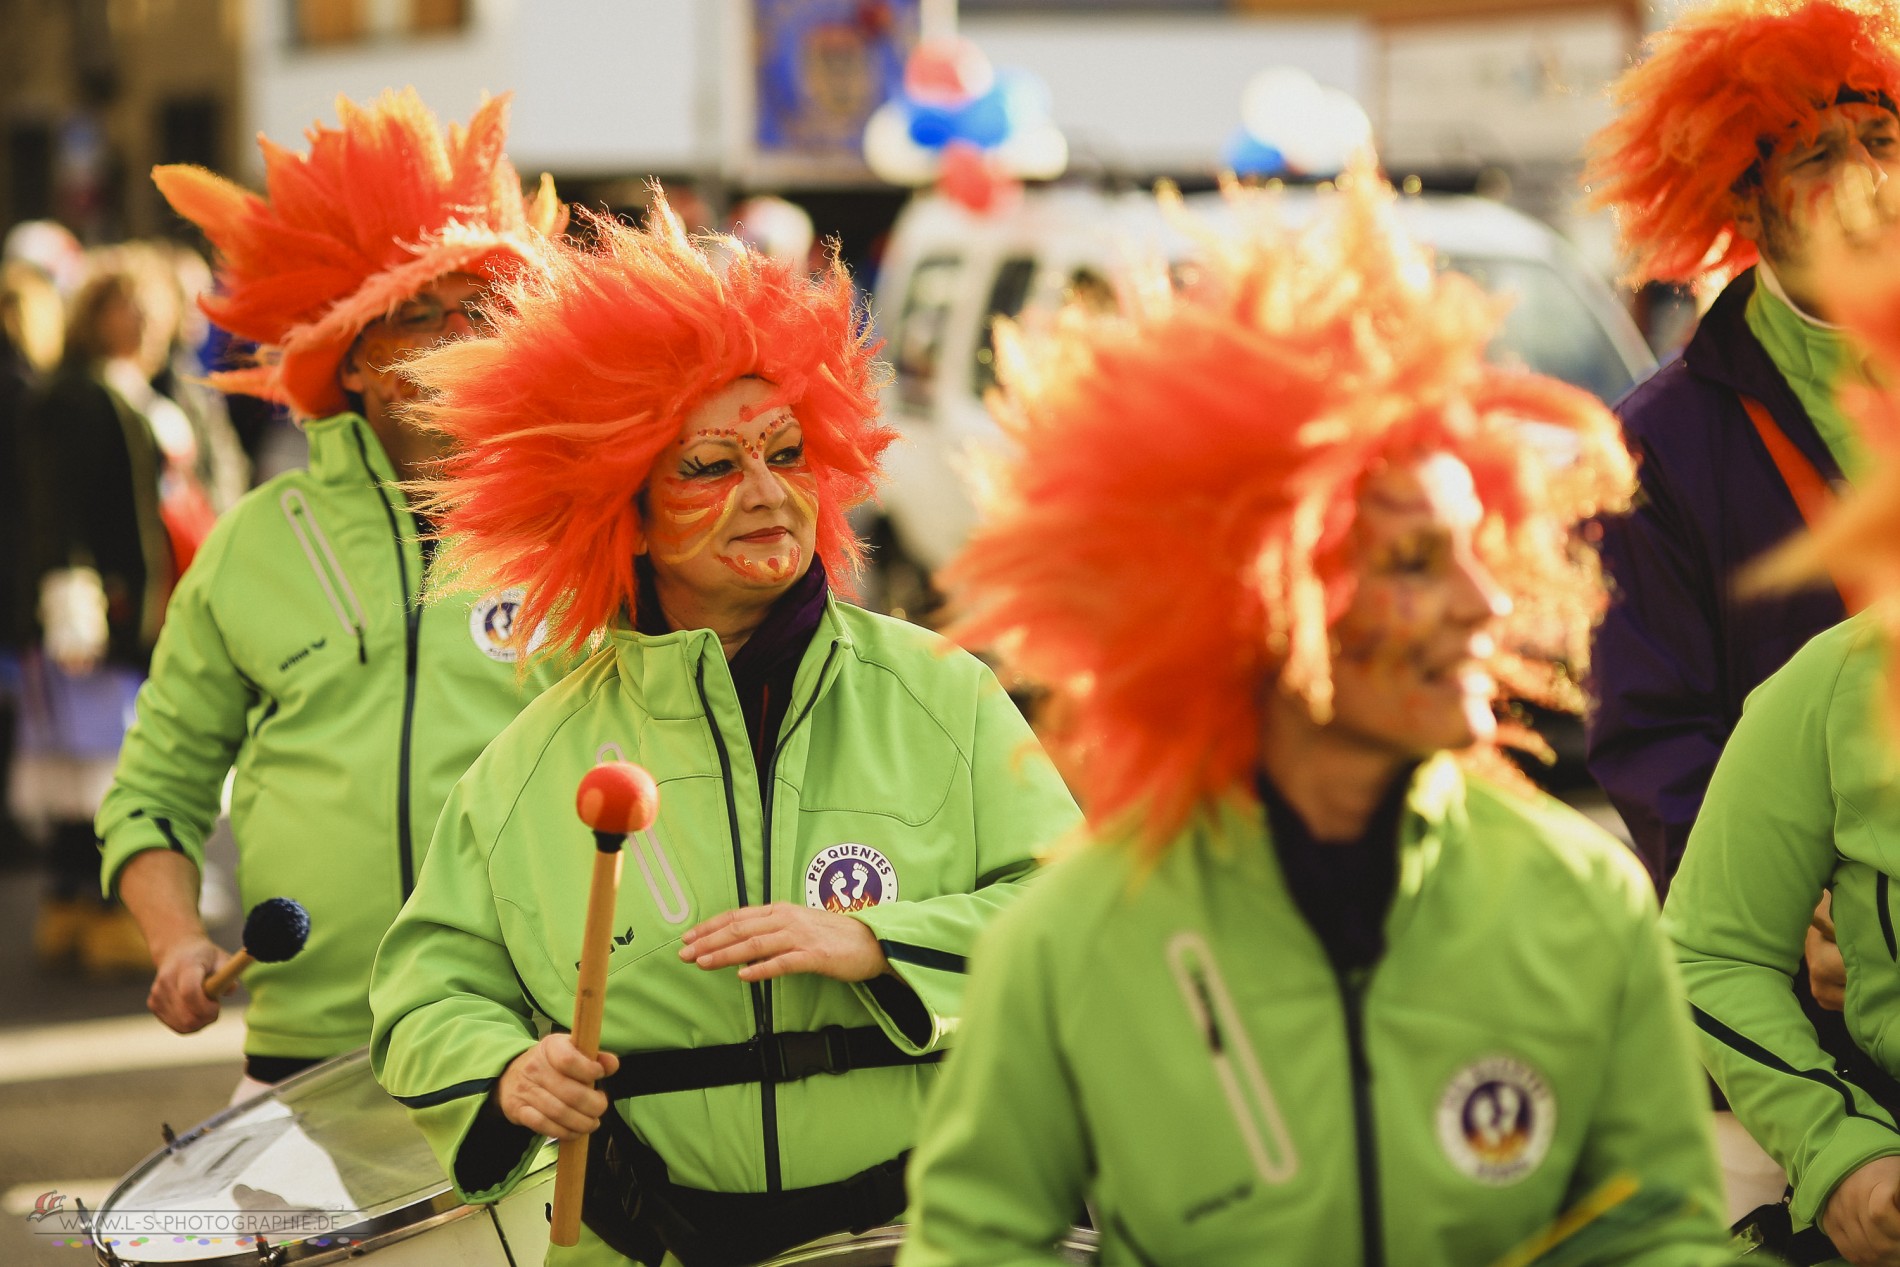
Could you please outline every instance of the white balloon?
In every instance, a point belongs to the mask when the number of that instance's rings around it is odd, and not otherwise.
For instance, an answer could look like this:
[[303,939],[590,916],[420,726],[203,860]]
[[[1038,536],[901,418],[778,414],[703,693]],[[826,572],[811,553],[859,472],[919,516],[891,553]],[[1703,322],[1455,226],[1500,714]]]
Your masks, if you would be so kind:
[[1069,152],[1065,136],[1053,123],[1046,122],[1023,129],[1009,138],[993,152],[1005,171],[1019,179],[1038,180],[1052,180],[1062,175],[1068,163]]
[[872,114],[865,128],[863,150],[865,159],[874,174],[888,183],[910,186],[927,185],[936,179],[940,162],[938,154],[916,144],[910,136],[908,113],[901,102],[891,101],[881,106]]
[[1241,105],[1242,123],[1256,139],[1280,149],[1284,140],[1297,133],[1301,121],[1311,117],[1321,109],[1321,87],[1309,72],[1290,66],[1277,66],[1261,71],[1250,79],[1243,91]]
[[1356,152],[1371,145],[1373,132],[1369,117],[1356,100],[1342,90],[1327,87],[1319,90],[1313,113],[1301,122],[1301,126],[1288,132],[1284,140],[1275,143],[1292,166],[1309,175],[1324,176],[1342,172]]

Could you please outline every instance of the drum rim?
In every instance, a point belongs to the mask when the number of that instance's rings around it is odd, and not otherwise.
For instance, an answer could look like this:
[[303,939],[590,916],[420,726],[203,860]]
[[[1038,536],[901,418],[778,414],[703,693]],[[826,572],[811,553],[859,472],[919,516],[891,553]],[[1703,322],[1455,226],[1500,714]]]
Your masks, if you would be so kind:
[[[271,1244],[270,1249],[283,1252],[279,1263],[313,1267],[391,1244],[493,1207],[460,1202],[451,1187],[427,1199],[326,1234],[350,1239],[346,1245],[315,1246],[309,1239]],[[146,1156],[112,1190],[94,1215],[109,1213],[125,1189],[142,1178],[153,1166],[251,1106],[253,1099],[230,1105]],[[368,1060],[369,1049],[365,1047],[336,1056],[273,1085],[273,1093]],[[221,1257],[186,1260],[177,1267],[258,1267],[259,1259],[254,1239],[250,1246]],[[155,1267],[164,1260],[126,1259],[88,1230],[99,1267]]]

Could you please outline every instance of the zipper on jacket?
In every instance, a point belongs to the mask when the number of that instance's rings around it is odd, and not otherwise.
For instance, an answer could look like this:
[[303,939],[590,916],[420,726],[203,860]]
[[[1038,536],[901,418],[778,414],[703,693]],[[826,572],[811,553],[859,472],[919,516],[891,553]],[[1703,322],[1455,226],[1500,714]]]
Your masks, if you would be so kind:
[[360,603],[326,535],[322,530],[301,491],[293,488],[285,491],[280,498],[280,509],[293,531],[336,616],[346,632],[353,634],[358,648],[359,664],[367,664],[365,621]]
[[412,743],[417,686],[421,608],[419,596],[412,596],[408,582],[406,551],[394,508],[370,461],[360,427],[351,426],[351,432],[365,473],[385,512],[396,554],[405,615],[405,682],[400,734],[397,801],[397,827],[402,899],[406,903],[414,888],[414,849],[411,823]]
[[[762,778],[764,885],[763,897],[768,904],[772,899],[772,829],[776,763],[785,743],[814,708],[824,681],[838,650],[835,640],[821,668],[812,697],[773,744]],[[762,1083],[768,1190],[776,1192],[781,1189],[779,1149],[776,1122],[776,1088],[773,1083]],[[772,981],[764,984],[764,1038],[769,1042],[775,1026]]]
[[1367,971],[1353,973],[1336,970],[1344,1012],[1349,1051],[1362,1244],[1363,1267],[1384,1267],[1382,1215],[1375,1122],[1371,1100],[1372,1080],[1364,1033],[1365,996],[1369,978]]
[[1186,930],[1170,940],[1166,953],[1183,1000],[1207,1047],[1216,1078],[1232,1112],[1239,1133],[1260,1179],[1271,1186],[1287,1183],[1298,1171],[1299,1161],[1294,1144],[1224,978],[1204,936]]
[[[696,665],[695,682],[720,764],[723,790],[725,794],[739,907],[747,906],[748,898],[743,859],[742,835],[738,819],[730,756],[704,684],[704,659]],[[764,1141],[768,1191],[777,1191],[780,1187],[779,1162],[776,1141],[776,1108],[773,1085],[769,1082],[761,1082]],[[754,1041],[762,1041],[769,1030],[763,984],[755,982],[749,986],[754,1015]]]

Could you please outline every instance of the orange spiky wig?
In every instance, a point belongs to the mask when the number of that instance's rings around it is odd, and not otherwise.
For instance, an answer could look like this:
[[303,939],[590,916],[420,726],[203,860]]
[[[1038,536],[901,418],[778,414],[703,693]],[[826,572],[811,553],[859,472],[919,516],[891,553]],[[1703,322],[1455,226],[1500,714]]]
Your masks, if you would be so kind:
[[561,232],[566,215],[545,175],[532,199],[524,199],[518,175],[503,155],[509,98],[485,99],[466,127],[444,130],[413,89],[387,93],[366,107],[338,98],[339,128],[310,128],[308,154],[296,154],[260,137],[268,195],[262,198],[202,168],[182,164],[156,167],[152,177],[172,208],[203,231],[218,254],[218,290],[200,304],[216,324],[261,346],[258,366],[212,375],[218,388],[287,403],[300,418],[325,417],[347,407],[337,370],[360,331],[437,278],[459,270],[491,277],[542,252],[547,236]]
[[[1318,720],[1330,715],[1331,627],[1350,605],[1355,585],[1351,538],[1360,484],[1392,459],[1449,451],[1469,466],[1487,516],[1477,538],[1482,556],[1517,605],[1491,668],[1503,694],[1576,706],[1581,696],[1563,663],[1579,671],[1604,596],[1594,555],[1569,532],[1579,519],[1625,503],[1634,473],[1614,419],[1592,396],[1545,377],[1487,366],[1483,357],[1503,310],[1466,277],[1435,273],[1428,255],[1399,235],[1389,185],[1368,170],[1355,170],[1324,215],[1297,232],[1278,223],[1269,194],[1229,191],[1246,231],[1221,239],[1204,233],[1197,273],[1177,291],[1160,271],[1128,288],[1122,315],[1093,314],[1073,305],[1034,343],[1018,329],[1003,329],[997,411],[1020,452],[999,479],[994,507],[944,579],[957,606],[960,639],[998,648],[1014,669],[1054,690],[1063,718],[1054,739],[1072,758],[1090,815],[1159,847],[1212,801],[1251,794],[1264,685],[1302,697]],[[1568,466],[1545,461],[1527,439],[1529,421],[1578,450]]]
[[1706,0],[1650,39],[1644,59],[1620,77],[1610,91],[1619,116],[1591,140],[1585,177],[1592,205],[1615,211],[1632,282],[1660,281],[1689,284],[1727,279],[1757,260],[1755,245],[1734,231],[1738,197],[1764,157],[1782,143],[1812,138],[1822,110],[1846,99],[1892,105],[1900,95],[1900,17],[1891,0]]
[[881,454],[896,435],[876,420],[882,375],[845,270],[835,258],[815,276],[800,263],[772,260],[732,239],[722,239],[717,263],[689,239],[681,222],[658,194],[642,229],[594,216],[590,249],[559,247],[541,270],[521,273],[501,287],[491,335],[442,345],[404,367],[428,391],[413,416],[451,436],[455,447],[441,478],[425,486],[445,539],[444,573],[525,589],[524,629],[548,621],[547,647],[578,650],[620,613],[634,615],[637,595],[634,559],[647,541],[636,499],[657,459],[698,404],[741,378],[758,377],[776,388],[750,415],[786,405],[799,422],[817,486],[816,550],[834,581],[847,587],[862,555],[845,513],[871,496]]

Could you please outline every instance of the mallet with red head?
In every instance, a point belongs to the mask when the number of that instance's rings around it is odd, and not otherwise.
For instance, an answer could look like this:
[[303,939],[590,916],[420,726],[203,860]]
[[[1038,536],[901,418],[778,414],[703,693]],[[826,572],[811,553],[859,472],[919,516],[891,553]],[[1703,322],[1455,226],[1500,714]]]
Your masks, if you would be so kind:
[[[621,848],[627,834],[647,830],[658,815],[658,790],[650,774],[641,767],[623,760],[598,764],[583,777],[577,793],[577,814],[594,833],[596,851],[586,916],[571,1037],[578,1050],[591,1059],[598,1056],[606,974],[622,860]],[[586,1139],[562,1141],[559,1149],[550,1241],[568,1248],[577,1243],[587,1158]]]

